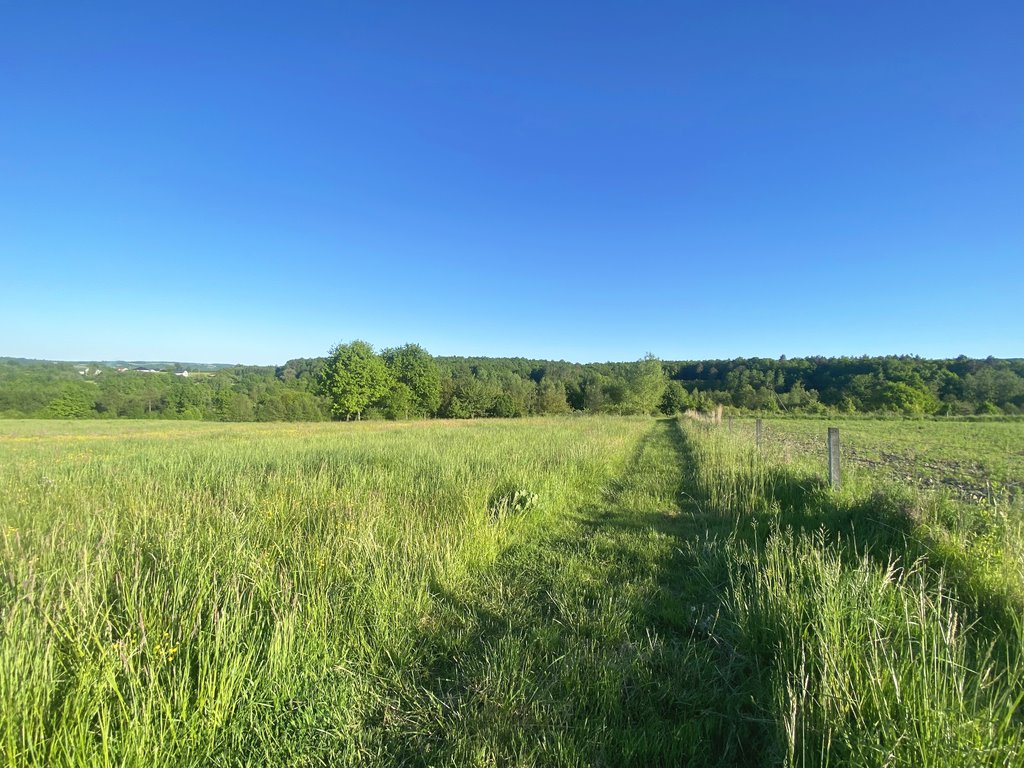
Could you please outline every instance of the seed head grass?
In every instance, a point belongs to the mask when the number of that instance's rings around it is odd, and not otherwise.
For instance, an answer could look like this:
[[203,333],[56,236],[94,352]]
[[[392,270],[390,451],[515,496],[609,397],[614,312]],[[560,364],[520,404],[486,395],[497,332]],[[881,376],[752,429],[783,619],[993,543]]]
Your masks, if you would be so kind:
[[505,421],[258,425],[127,422],[0,422],[0,753],[10,766],[679,765],[1022,765],[1022,547],[1020,503],[981,506],[939,491],[909,488],[864,466],[851,471],[840,494],[825,487],[817,458],[770,441],[760,452],[744,432],[670,420],[569,417]]

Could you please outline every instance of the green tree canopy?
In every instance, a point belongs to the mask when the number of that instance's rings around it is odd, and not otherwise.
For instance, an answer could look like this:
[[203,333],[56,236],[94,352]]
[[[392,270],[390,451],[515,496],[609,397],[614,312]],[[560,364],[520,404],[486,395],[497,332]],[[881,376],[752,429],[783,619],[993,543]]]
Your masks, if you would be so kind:
[[668,379],[662,367],[661,361],[649,354],[641,360],[630,365],[626,370],[624,391],[621,407],[623,413],[642,414],[652,414],[657,412],[667,385]]
[[432,356],[422,347],[416,344],[407,344],[401,347],[386,350],[381,354],[395,382],[405,386],[395,393],[396,402],[389,406],[389,410],[406,418],[410,416],[432,416],[436,414],[441,404],[441,377],[439,369]]
[[660,405],[660,409],[662,413],[669,415],[680,413],[688,409],[692,405],[690,395],[678,380],[671,380],[666,387]]
[[354,417],[358,420],[369,405],[385,397],[393,385],[393,378],[385,363],[374,351],[371,345],[364,341],[357,340],[347,344],[339,344],[331,349],[322,373],[322,388],[330,401],[333,415],[338,418],[350,419]]
[[536,395],[535,412],[542,414],[556,414],[569,412],[570,408],[567,398],[565,385],[561,382],[549,380],[545,378],[537,387]]

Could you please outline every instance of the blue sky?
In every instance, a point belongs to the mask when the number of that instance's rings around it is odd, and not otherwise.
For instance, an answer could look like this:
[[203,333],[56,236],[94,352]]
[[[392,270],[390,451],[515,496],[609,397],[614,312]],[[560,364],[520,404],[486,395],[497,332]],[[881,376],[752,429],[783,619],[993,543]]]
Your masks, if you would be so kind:
[[72,359],[142,359],[268,363],[322,354],[335,342],[361,337],[380,347],[415,341],[436,354],[509,355],[586,361],[636,359],[648,351],[666,359],[823,354],[1024,355],[1024,3],[773,3],[57,3],[0,1],[0,355]]

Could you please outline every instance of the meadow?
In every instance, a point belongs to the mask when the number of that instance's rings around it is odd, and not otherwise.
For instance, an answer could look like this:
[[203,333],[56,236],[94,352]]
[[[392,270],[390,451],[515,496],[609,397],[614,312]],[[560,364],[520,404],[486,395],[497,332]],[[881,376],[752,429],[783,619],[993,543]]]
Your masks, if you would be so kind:
[[[272,424],[0,421],[0,750],[10,766],[659,765],[1021,765],[1024,686],[1024,508],[1009,490],[977,499],[940,484],[912,483],[871,463],[851,461],[838,494],[825,485],[816,421],[771,423],[760,451],[746,422],[729,429],[683,419],[582,416],[517,420]],[[912,422],[877,422],[860,438],[849,432],[851,456],[934,450],[1010,488],[1019,476],[1023,425],[927,423],[924,438]]]
[[[843,454],[852,467],[865,467],[893,478],[928,486],[941,486],[966,498],[980,499],[1003,494],[1013,496],[1024,492],[1024,421],[972,421],[912,419],[902,420],[862,418],[831,419],[783,418],[765,420],[764,436],[771,443],[791,453],[825,456],[823,449],[827,427],[839,427],[843,446]],[[753,420],[736,420],[736,425],[753,431]]]

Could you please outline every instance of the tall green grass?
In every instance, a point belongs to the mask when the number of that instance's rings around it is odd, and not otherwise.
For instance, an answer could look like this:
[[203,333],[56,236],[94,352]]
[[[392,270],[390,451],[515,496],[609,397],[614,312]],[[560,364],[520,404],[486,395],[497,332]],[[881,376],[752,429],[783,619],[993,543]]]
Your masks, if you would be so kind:
[[[417,628],[431,621],[432,594],[472,576],[542,518],[588,502],[622,465],[646,422],[587,418],[573,421],[532,421],[527,429],[497,422],[383,428],[376,425],[304,425],[273,429],[245,426],[189,429],[104,425],[88,430],[43,425],[39,433],[17,425],[3,441],[0,483],[0,562],[4,575],[0,597],[0,742],[8,765],[174,765],[263,761],[253,748],[318,732],[331,733],[332,764],[362,762],[380,750],[369,724],[386,715],[379,693],[417,662]],[[535,502],[515,515],[497,514],[495,505],[510,488],[528,494]]]
[[660,765],[1023,765],[1022,510],[1017,502],[982,504],[894,483],[864,468],[851,467],[838,494],[824,485],[819,458],[769,444],[761,452],[743,432],[669,420],[568,418],[451,423],[270,425],[0,422],[0,755],[11,766]]
[[[991,519],[993,512],[937,493],[894,486],[866,473],[852,473],[840,494],[825,488],[816,457],[785,458],[769,450],[759,453],[750,437],[699,424],[683,425],[694,461],[692,483],[712,511],[730,513],[737,522],[727,537],[712,542],[714,550],[704,555],[705,570],[727,574],[727,587],[719,597],[718,629],[735,654],[752,660],[765,685],[758,708],[778,727],[785,765],[1022,765],[1022,698],[1024,694],[1024,634],[1020,611],[1024,583],[1019,578],[1021,509],[1002,510],[999,542],[969,520]],[[1018,568],[993,568],[993,563],[1015,562]]]

